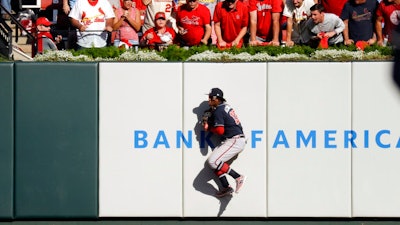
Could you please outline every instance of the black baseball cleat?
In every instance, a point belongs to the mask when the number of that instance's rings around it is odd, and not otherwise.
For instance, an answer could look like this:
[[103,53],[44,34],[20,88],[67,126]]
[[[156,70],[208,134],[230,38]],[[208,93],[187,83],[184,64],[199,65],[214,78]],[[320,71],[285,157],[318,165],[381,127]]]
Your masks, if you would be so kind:
[[234,191],[232,187],[230,186],[226,188],[224,188],[216,193],[215,196],[215,197],[220,198],[221,198],[228,195],[232,195],[232,194]]

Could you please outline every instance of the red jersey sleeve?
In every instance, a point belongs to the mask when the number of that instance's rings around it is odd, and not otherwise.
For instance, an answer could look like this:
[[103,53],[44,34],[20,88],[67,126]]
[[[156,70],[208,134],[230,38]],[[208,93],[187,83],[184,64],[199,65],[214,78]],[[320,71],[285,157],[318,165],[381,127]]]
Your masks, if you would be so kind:
[[221,12],[222,2],[221,2],[217,3],[217,4],[214,11],[213,19],[214,23],[216,23],[220,22],[220,18]]
[[272,13],[276,13],[280,12],[279,13],[283,11],[284,5],[282,0],[273,0],[272,5]]
[[383,2],[380,2],[375,13],[376,13],[376,17],[382,17],[383,16],[382,11]]
[[251,12],[257,10],[257,8],[256,4],[257,0],[249,0],[249,7],[248,11]]
[[243,4],[241,4],[242,12],[242,27],[248,27],[249,21],[249,12],[247,6],[246,6]]
[[204,21],[204,24],[211,24],[211,15],[209,9],[205,6],[201,5],[201,7],[202,13],[201,13],[203,21]]

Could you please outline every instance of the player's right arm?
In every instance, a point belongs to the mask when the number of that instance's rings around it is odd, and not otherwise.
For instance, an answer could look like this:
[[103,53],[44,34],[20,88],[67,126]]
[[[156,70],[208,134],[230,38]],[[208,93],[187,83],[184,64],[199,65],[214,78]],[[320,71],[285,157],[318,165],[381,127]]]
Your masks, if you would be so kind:
[[256,40],[257,24],[257,10],[252,10],[250,13],[250,39],[249,44],[252,46],[256,46],[258,43],[257,38]]
[[79,31],[84,31],[87,29],[87,25],[86,27],[84,24],[82,24],[76,19],[70,17],[70,19],[72,26],[76,27]]
[[291,17],[287,17],[287,26],[286,33],[287,31],[286,40],[286,46],[290,47],[294,46],[294,43],[291,38],[293,26],[293,18]]
[[273,29],[273,38],[271,42],[273,46],[279,46],[280,44],[279,40],[280,26],[280,14],[282,13],[278,12],[280,13],[272,13],[272,17],[273,21],[272,23]]
[[378,16],[376,19],[375,25],[375,29],[377,38],[377,43],[379,46],[383,46],[383,42],[382,25],[383,18],[382,16]]

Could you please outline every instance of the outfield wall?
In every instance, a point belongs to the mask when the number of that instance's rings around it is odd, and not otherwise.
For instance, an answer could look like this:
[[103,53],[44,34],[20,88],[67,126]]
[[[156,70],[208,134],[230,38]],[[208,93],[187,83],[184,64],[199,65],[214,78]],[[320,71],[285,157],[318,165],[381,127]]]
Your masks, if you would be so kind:
[[[400,93],[391,81],[392,62],[350,62],[344,63],[314,62],[226,63],[28,63],[0,63],[0,69],[5,72],[0,75],[0,121],[0,219],[75,218],[99,219],[103,218],[158,217],[209,218],[218,217],[259,218],[292,217],[341,218],[368,217],[400,217],[400,177],[399,137]],[[207,106],[207,92],[214,87],[220,87],[242,122],[247,140],[246,149],[231,166],[249,177],[240,194],[220,199],[213,197],[217,187],[214,175],[204,162],[218,140],[204,132],[198,122]]]

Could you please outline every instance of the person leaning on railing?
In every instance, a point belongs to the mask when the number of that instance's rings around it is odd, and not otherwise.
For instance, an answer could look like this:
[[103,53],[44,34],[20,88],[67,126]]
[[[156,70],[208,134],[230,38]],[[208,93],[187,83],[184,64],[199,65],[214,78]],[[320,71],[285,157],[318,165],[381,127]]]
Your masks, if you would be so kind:
[[157,12],[154,19],[155,27],[149,29],[144,33],[140,42],[141,47],[142,46],[147,46],[153,48],[153,47],[170,45],[173,44],[176,34],[173,28],[167,26],[167,21],[166,14],[163,12]]
[[306,27],[308,19],[311,17],[311,13],[310,8],[318,2],[317,0],[289,0],[285,6],[283,12],[283,16],[287,18],[287,27],[286,46],[291,47],[295,45],[307,45],[311,38],[311,32]]
[[194,46],[203,44],[207,45],[211,36],[211,17],[210,10],[205,6],[199,3],[199,0],[186,0],[186,3],[180,6],[177,11],[176,16],[178,31],[177,39],[179,39],[179,44],[182,46]]
[[60,43],[62,39],[61,35],[57,35],[55,38],[50,32],[52,23],[45,17],[39,17],[36,21],[36,28],[37,32],[36,33],[36,39],[37,53],[40,54],[44,53],[45,51],[52,50],[56,50],[58,49],[56,44]]
[[384,46],[387,44],[391,44],[392,40],[394,40],[392,37],[392,31],[396,29],[396,27],[399,23],[400,17],[399,18],[400,4],[400,0],[382,0],[379,4],[376,13],[375,29],[377,37],[377,44],[380,46]]
[[112,32],[113,28],[112,29],[113,21],[115,16],[112,8],[110,4],[107,0],[78,0],[70,11],[69,16],[72,24],[77,30],[77,41],[78,49],[84,48],[88,48],[97,47],[95,48],[104,47],[107,45],[108,32]]

